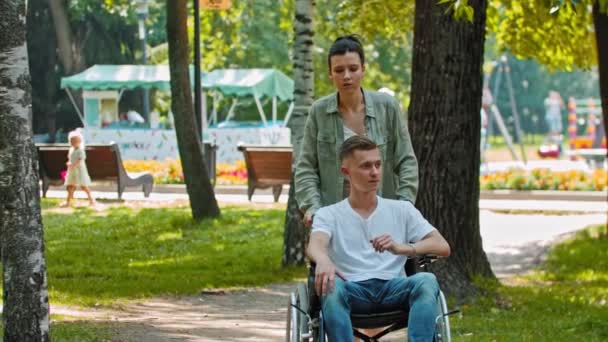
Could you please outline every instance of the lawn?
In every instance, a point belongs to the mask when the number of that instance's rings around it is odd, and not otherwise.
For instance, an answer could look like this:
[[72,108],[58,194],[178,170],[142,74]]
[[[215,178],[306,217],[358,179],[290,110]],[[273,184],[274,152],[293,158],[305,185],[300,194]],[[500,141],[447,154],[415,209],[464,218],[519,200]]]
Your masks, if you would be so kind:
[[[76,320],[72,317],[61,316],[51,315],[52,327],[50,337],[52,341],[71,342],[107,342],[111,341],[116,342],[120,341],[113,339],[116,334],[119,327],[116,323],[97,322]],[[3,333],[0,328],[0,337],[3,337]]]
[[462,307],[462,315],[452,318],[452,334],[454,341],[608,341],[608,239],[597,239],[598,230],[607,228],[603,226],[590,228],[577,234],[576,238],[555,247],[551,252],[548,259],[538,271],[528,276],[515,279],[516,286],[507,286],[490,283],[483,284],[484,293],[477,302]]
[[114,304],[118,301],[162,295],[194,295],[204,288],[259,286],[275,282],[287,281],[306,275],[305,267],[283,269],[281,265],[284,211],[277,209],[255,210],[245,207],[224,207],[221,219],[205,220],[199,223],[194,223],[187,208],[132,209],[124,207],[110,208],[100,213],[86,208],[76,208],[72,213],[56,212],[57,201],[43,200],[43,219],[45,227],[46,255],[50,299],[52,303],[75,304],[86,306]]

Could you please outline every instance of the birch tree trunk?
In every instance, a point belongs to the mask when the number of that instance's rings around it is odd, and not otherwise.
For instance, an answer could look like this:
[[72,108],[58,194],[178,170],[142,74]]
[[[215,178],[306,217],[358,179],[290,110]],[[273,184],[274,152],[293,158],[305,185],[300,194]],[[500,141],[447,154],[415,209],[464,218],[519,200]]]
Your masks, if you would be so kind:
[[294,109],[288,126],[291,130],[291,139],[294,153],[288,203],[285,218],[283,261],[283,265],[290,265],[303,264],[305,260],[305,250],[310,230],[302,224],[301,214],[295,197],[294,174],[294,165],[298,159],[305,123],[308,116],[308,111],[313,102],[314,93],[313,42],[314,31],[313,27],[314,9],[314,0],[295,0],[294,31],[293,55],[294,61]]
[[188,14],[186,0],[167,1],[167,35],[169,47],[169,60],[171,80],[171,106],[174,117],[179,153],[193,217],[196,221],[207,217],[215,217],[220,215],[220,210],[217,203],[204,160],[202,149],[202,143],[197,132],[189,75],[189,63],[187,25]]
[[0,71],[0,220],[3,274],[3,307],[4,341],[26,342],[31,341],[49,341],[49,313],[42,219],[41,215],[38,176],[37,154],[33,143],[29,110],[31,104],[25,22],[26,14],[26,0],[0,0]]
[[487,258],[483,250],[479,227],[479,192],[481,103],[482,87],[482,68],[487,0],[470,0],[468,4],[474,8],[474,22],[456,21],[451,13],[445,13],[446,5],[438,5],[436,1],[416,0],[415,17],[411,101],[409,109],[409,122],[413,145],[419,161],[420,175],[417,206],[433,226],[437,227],[451,245],[452,255],[446,260],[432,266],[446,292],[461,298],[476,294],[476,289],[472,282],[474,276],[494,277]]

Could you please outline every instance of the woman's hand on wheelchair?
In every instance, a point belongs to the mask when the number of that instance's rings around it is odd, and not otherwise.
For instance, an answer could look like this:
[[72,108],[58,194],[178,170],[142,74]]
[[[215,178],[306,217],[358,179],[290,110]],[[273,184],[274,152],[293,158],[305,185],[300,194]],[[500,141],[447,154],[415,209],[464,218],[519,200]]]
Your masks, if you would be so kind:
[[329,293],[333,291],[335,282],[335,277],[337,276],[345,280],[345,278],[342,273],[338,270],[336,268],[332,261],[328,259],[329,260],[320,260],[316,262],[315,275],[315,290],[318,296],[324,296]]
[[303,223],[306,228],[311,228],[312,226],[314,215],[315,214],[305,213],[303,217]]

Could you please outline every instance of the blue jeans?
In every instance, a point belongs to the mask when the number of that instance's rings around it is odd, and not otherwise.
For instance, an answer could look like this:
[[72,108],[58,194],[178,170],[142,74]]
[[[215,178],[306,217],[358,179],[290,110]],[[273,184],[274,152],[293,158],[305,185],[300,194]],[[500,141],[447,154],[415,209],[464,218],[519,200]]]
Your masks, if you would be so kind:
[[437,298],[439,293],[439,287],[434,274],[423,272],[404,278],[397,278],[389,280],[371,279],[359,282],[348,282],[336,277],[334,290],[321,298],[324,321],[324,325],[330,342],[345,341],[354,341],[350,313],[365,313],[384,312],[409,309],[408,330],[408,342],[433,341],[435,328],[435,321],[438,314]]

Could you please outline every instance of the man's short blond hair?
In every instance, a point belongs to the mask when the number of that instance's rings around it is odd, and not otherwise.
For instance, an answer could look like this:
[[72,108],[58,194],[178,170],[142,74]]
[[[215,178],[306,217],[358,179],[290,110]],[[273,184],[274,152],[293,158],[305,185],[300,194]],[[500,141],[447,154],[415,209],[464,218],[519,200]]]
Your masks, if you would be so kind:
[[341,146],[339,156],[341,161],[353,155],[356,150],[368,151],[378,148],[378,145],[372,140],[365,136],[355,135],[345,140]]

